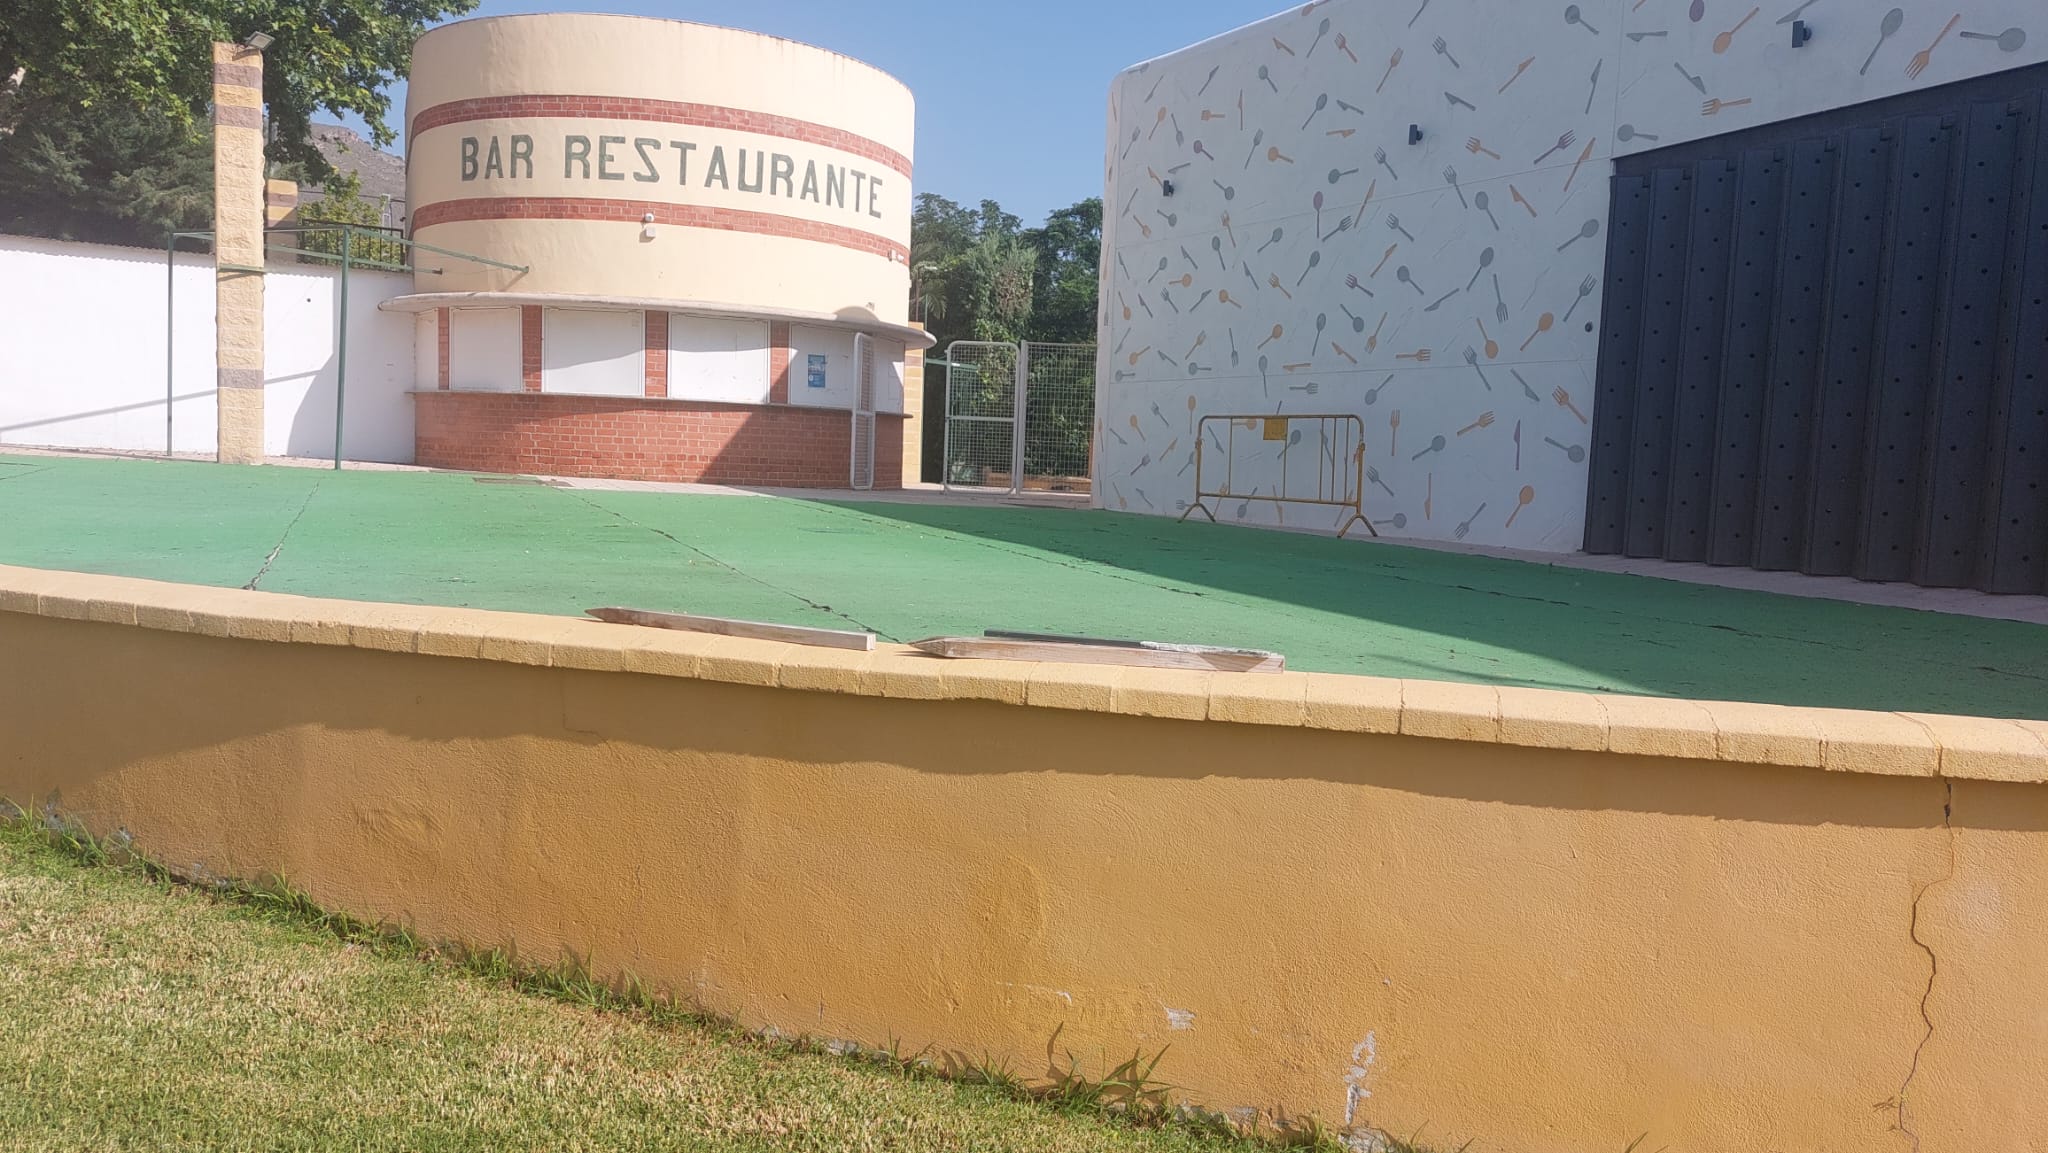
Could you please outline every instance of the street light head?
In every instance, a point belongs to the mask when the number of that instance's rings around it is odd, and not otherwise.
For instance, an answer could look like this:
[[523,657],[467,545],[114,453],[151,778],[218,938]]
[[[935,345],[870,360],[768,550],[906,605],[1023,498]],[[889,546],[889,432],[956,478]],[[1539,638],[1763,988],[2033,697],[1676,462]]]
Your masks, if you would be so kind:
[[246,46],[259,52],[267,50],[274,41],[274,37],[267,33],[260,31],[253,31],[243,38],[242,43]]

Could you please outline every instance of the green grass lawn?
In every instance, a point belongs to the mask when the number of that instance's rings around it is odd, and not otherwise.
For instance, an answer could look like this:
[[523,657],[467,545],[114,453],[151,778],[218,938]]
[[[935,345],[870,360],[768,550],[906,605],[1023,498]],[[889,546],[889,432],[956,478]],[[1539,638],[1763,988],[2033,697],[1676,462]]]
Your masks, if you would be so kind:
[[442,957],[347,941],[298,913],[267,909],[119,869],[88,864],[19,822],[0,822],[0,1149],[77,1150],[790,1150],[1247,1151],[1272,1146],[1195,1130],[1178,1121],[1156,1130],[1032,1102],[989,1086],[908,1075],[870,1060],[778,1046],[655,1013],[577,1007],[472,974]]
[[1761,593],[1390,545],[1097,511],[620,492],[495,483],[462,474],[225,467],[198,463],[0,455],[0,562],[330,597],[569,614],[604,604],[873,631],[890,641],[1001,628],[1266,648],[1283,652],[1294,669],[1591,691],[2048,719],[2048,627]]

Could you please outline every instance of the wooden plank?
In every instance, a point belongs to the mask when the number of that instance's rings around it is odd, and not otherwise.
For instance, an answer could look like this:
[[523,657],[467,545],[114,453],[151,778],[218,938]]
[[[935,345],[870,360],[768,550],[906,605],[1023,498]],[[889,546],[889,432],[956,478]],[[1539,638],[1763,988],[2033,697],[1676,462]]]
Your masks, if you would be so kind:
[[724,618],[613,607],[586,609],[589,616],[611,623],[702,633],[856,651],[873,651],[876,639],[873,633],[804,627]]
[[913,648],[943,658],[1036,661],[1214,671],[1272,673],[1285,671],[1285,657],[1274,652],[1152,642],[1121,642],[1076,638],[985,637],[933,637],[911,643]]
[[1148,642],[1133,640],[991,629],[984,632],[984,637],[1008,640],[1030,641],[1059,644],[1083,645],[1137,649],[1145,647]]

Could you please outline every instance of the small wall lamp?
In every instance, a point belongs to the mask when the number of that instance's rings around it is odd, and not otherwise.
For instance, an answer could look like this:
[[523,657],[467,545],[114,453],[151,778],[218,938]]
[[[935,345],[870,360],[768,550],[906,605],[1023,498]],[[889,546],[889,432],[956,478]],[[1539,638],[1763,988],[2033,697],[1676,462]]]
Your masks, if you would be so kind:
[[1408,131],[1408,143],[1412,146],[1420,143],[1423,138],[1423,132],[1419,125],[1415,124],[1410,124]]
[[642,241],[652,241],[656,239],[655,222],[655,217],[653,213],[644,213],[642,219],[642,229],[640,235]]
[[252,31],[243,38],[241,43],[247,47],[259,52],[267,50],[274,42],[274,36],[261,31]]
[[1805,20],[1795,20],[1792,26],[1792,45],[1795,49],[1802,47],[1812,39],[1813,33],[1812,27]]

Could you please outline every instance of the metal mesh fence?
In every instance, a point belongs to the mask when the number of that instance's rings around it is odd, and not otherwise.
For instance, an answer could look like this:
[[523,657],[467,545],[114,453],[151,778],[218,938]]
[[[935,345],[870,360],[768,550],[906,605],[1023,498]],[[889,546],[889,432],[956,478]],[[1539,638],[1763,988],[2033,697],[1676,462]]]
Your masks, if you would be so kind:
[[956,342],[948,348],[944,483],[948,487],[986,487],[1014,492],[1024,490],[1089,492],[1095,396],[1095,346],[1087,344]]
[[992,487],[1012,490],[1015,465],[1018,347],[1006,343],[956,342],[947,348],[947,399],[943,481],[946,487]]
[[1055,491],[1088,492],[1091,486],[1091,456],[1094,419],[1096,347],[1092,344],[1033,343],[1024,344],[1026,374],[1022,487]]

